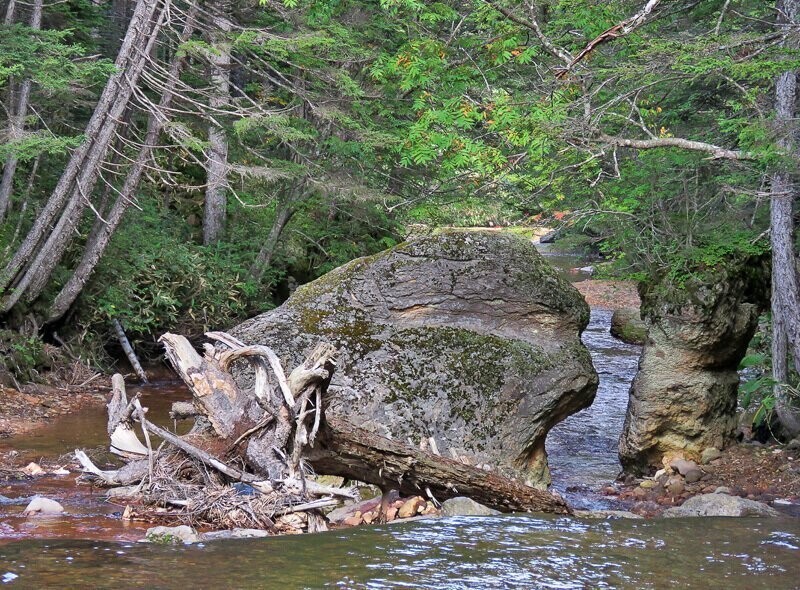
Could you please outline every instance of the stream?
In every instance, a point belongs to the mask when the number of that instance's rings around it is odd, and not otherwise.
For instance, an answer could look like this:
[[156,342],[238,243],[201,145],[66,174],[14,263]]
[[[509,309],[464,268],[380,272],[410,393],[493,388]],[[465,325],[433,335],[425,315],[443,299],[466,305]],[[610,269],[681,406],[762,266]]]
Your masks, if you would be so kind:
[[[58,517],[27,519],[20,516],[25,504],[0,504],[0,585],[12,588],[210,588],[425,588],[448,589],[495,588],[684,588],[769,589],[800,588],[800,519],[707,519],[601,520],[537,515],[455,518],[400,523],[301,536],[215,542],[177,547],[137,543],[148,525],[121,521],[121,507],[107,502],[102,492],[76,485],[72,476],[51,476],[3,486],[0,493],[14,499],[38,493],[61,501],[69,513]],[[611,311],[593,310],[590,324],[583,336],[601,379],[595,404],[553,428],[547,442],[554,488],[566,496],[572,506],[585,509],[616,508],[597,491],[618,475],[617,441],[622,428],[629,384],[636,370],[640,347],[623,344],[608,334]],[[11,441],[24,458],[57,457],[74,449],[106,445],[104,406],[61,418],[31,434]],[[142,399],[154,420],[165,426],[170,403],[190,396],[184,388],[171,382],[142,387]],[[574,265],[574,260],[552,260],[556,266]],[[3,441],[0,451],[12,446]]]

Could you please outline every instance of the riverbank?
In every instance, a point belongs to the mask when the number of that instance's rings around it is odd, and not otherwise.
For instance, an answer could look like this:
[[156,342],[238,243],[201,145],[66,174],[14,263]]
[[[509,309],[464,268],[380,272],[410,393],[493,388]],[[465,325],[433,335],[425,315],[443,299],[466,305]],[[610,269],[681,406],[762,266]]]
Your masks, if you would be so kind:
[[787,515],[800,517],[800,445],[763,444],[753,441],[732,444],[720,452],[719,457],[704,464],[689,465],[684,471],[697,471],[684,477],[677,469],[666,467],[664,471],[652,477],[638,478],[628,476],[603,488],[602,493],[611,500],[617,500],[626,509],[635,514],[646,517],[658,517],[667,509],[681,505],[694,496],[719,492],[768,504]]

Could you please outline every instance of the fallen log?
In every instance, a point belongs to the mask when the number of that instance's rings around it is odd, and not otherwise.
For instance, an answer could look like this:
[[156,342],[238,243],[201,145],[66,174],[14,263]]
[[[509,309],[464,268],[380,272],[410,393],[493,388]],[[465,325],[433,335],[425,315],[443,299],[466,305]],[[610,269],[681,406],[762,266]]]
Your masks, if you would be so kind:
[[306,457],[317,473],[340,476],[376,485],[383,490],[394,489],[405,495],[425,495],[439,502],[458,496],[466,496],[482,504],[503,512],[551,512],[565,514],[572,512],[564,500],[548,492],[531,487],[512,479],[421,450],[352,426],[345,421],[329,418],[318,439],[318,444],[308,451]]

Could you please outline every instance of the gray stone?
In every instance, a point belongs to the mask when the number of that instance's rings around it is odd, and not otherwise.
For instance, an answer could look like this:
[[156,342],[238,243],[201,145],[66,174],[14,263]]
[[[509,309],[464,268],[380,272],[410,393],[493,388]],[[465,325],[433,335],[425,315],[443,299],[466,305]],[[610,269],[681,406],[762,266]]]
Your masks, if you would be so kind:
[[27,516],[34,515],[59,515],[64,513],[64,508],[60,503],[54,500],[39,496],[35,496],[29,503],[22,514]]
[[671,462],[669,466],[675,471],[677,471],[680,475],[685,476],[689,472],[697,469],[698,468],[697,464],[692,461],[688,461],[684,459],[678,459]]
[[695,496],[689,499],[681,506],[667,509],[662,515],[667,518],[706,516],[717,516],[740,517],[747,516],[770,517],[779,516],[779,512],[765,504],[755,501],[725,494],[714,493]]
[[160,526],[149,528],[146,533],[145,540],[149,542],[161,544],[175,544],[179,543],[190,544],[200,542],[201,538],[192,528],[186,525],[174,526],[176,527]]
[[[300,288],[282,306],[235,327],[231,333],[248,344],[268,344],[291,368],[304,360],[306,353],[322,340],[339,348],[337,369],[330,387],[329,414],[341,416],[356,425],[400,441],[434,437],[443,453],[452,450],[476,464],[491,464],[507,475],[519,476],[540,487],[549,483],[545,449],[545,435],[555,424],[592,403],[598,379],[579,334],[588,323],[589,309],[580,293],[555,271],[528,240],[498,232],[453,232],[411,240],[376,255],[355,260]],[[237,377],[244,386],[253,378],[242,373]]]
[[497,511],[478,503],[467,497],[454,497],[443,502],[441,510],[444,517],[459,516],[488,516],[501,514]]
[[694,483],[701,480],[703,476],[703,472],[699,469],[691,469],[685,473],[685,479],[686,483]]
[[704,449],[701,455],[701,463],[705,465],[708,464],[722,456],[722,454],[720,450],[714,447],[711,447]]
[[737,369],[757,325],[759,305],[769,283],[765,258],[755,258],[709,268],[702,279],[691,278],[678,289],[665,274],[662,282],[640,286],[642,316],[648,328],[648,335],[636,375],[630,390],[625,423],[619,449],[620,459],[625,470],[637,473],[660,467],[664,457],[680,454],[688,458],[699,458],[703,450],[710,447],[723,448],[733,437],[737,424],[736,414],[739,379]]
[[620,340],[627,343],[640,345],[645,343],[647,336],[647,327],[640,317],[640,311],[636,308],[622,308],[614,311],[611,318],[610,331],[611,335]]
[[560,230],[553,230],[543,235],[539,239],[539,243],[544,244],[550,244],[555,242],[559,238],[561,233]]
[[728,487],[724,486],[720,486],[715,489],[714,493],[717,494],[721,494],[732,495],[732,490]]
[[616,510],[575,510],[574,512],[575,516],[586,518],[599,519],[615,519],[619,518],[630,519],[643,519],[643,517],[628,511]]
[[261,538],[270,536],[269,532],[260,529],[238,528],[230,530],[223,530],[204,533],[200,535],[200,540],[205,541],[210,541],[236,539],[255,538]]

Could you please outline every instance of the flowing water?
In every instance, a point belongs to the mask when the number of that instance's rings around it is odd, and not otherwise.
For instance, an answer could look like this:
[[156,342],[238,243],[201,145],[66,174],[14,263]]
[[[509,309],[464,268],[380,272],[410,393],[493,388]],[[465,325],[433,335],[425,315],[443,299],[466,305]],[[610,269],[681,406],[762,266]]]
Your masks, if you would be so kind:
[[619,436],[622,431],[630,384],[636,371],[641,347],[624,343],[611,336],[609,331],[612,312],[607,310],[592,310],[590,322],[582,337],[584,343],[590,351],[594,365],[600,379],[596,397],[591,407],[571,416],[551,430],[547,438],[547,447],[554,488],[563,494],[574,508],[587,509],[600,509],[616,507],[597,493],[599,488],[615,479],[621,469],[617,454]]
[[[19,588],[396,588],[472,589],[477,588],[674,588],[779,589],[800,588],[800,519],[730,519],[604,520],[524,515],[439,519],[290,537],[216,542],[191,546],[169,547],[131,542],[143,536],[145,525],[124,522],[118,517],[122,507],[107,503],[101,493],[75,484],[74,476],[50,477],[0,487],[0,493],[16,499],[37,493],[62,501],[69,513],[60,517],[29,519],[20,517],[24,505],[0,505],[0,585]],[[640,348],[621,343],[608,334],[610,311],[593,310],[590,324],[583,336],[601,379],[595,404],[565,421],[551,432],[547,444],[554,484],[578,508],[613,508],[596,491],[618,474],[617,441],[622,428],[629,384],[636,369]],[[106,444],[104,407],[59,419],[47,428],[12,443],[25,457],[57,456],[75,448]],[[143,400],[154,420],[164,423],[170,403],[188,396],[183,388],[163,384],[143,389]],[[574,266],[575,259],[551,259],[560,267]],[[570,278],[578,281],[586,276],[572,271]]]

